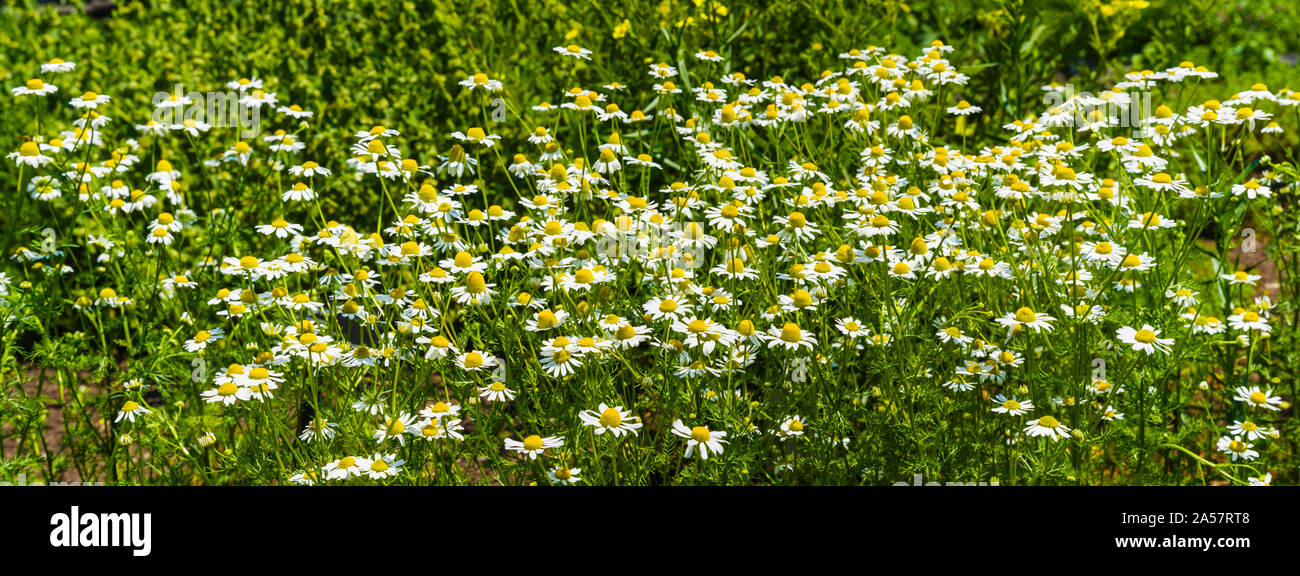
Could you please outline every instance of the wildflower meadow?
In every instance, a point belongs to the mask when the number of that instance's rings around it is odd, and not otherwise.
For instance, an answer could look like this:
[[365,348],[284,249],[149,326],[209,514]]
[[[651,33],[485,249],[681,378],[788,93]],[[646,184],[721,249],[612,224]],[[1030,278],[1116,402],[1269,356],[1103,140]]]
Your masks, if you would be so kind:
[[221,3],[125,3],[103,20],[26,3],[0,9],[0,374],[0,480],[155,485],[886,485],[924,481],[1036,485],[1262,485],[1300,480],[1294,400],[1300,363],[1296,133],[1300,133],[1299,8],[1279,1],[1195,14],[1194,2],[790,2],[768,6],[710,0],[595,4],[487,2],[411,5],[349,0],[332,5],[292,1],[236,9]]

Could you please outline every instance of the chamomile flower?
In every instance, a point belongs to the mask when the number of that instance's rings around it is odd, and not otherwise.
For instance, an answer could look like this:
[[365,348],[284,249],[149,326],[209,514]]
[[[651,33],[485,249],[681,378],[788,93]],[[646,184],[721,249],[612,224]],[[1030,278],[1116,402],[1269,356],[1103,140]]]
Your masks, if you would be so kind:
[[1261,316],[1261,314],[1252,310],[1246,310],[1238,308],[1235,313],[1227,318],[1227,323],[1232,329],[1242,331],[1251,331],[1270,332],[1271,328],[1266,317]]
[[955,105],[946,109],[947,113],[958,116],[967,116],[980,113],[982,111],[981,107],[972,105],[967,100],[962,100]]
[[694,310],[690,303],[678,298],[670,296],[663,297],[653,297],[643,305],[644,312],[649,316],[651,321],[667,320],[676,321],[688,316]]
[[510,438],[504,439],[504,444],[506,449],[525,455],[531,460],[534,460],[547,449],[560,447],[565,443],[561,438],[554,436],[544,438],[535,434],[527,436],[521,441]]
[[1250,420],[1242,421],[1238,421],[1234,420],[1234,424],[1228,427],[1229,432],[1236,436],[1245,436],[1247,441],[1252,441],[1277,437],[1277,430],[1273,428],[1265,426],[1261,426]]
[[716,455],[722,454],[724,449],[723,444],[727,443],[725,431],[713,431],[704,426],[688,427],[679,418],[672,423],[672,433],[687,440],[685,455],[688,459],[698,452],[700,458],[707,460],[711,454]]
[[1172,299],[1174,303],[1184,308],[1193,307],[1199,305],[1198,294],[1197,292],[1188,288],[1180,286],[1175,287],[1165,291],[1165,297]]
[[490,384],[479,388],[479,396],[485,400],[491,402],[503,402],[513,400],[516,394],[516,391],[509,389],[504,382],[495,381]]
[[595,434],[601,434],[608,432],[616,438],[629,433],[636,436],[638,429],[642,426],[639,417],[633,416],[630,411],[624,411],[621,406],[611,407],[602,402],[596,410],[585,410],[579,413],[579,417],[583,424],[593,427]]
[[322,416],[316,415],[304,428],[298,437],[305,442],[327,441],[334,438],[337,434],[338,424],[329,420]]
[[864,337],[870,334],[870,329],[852,317],[841,318],[836,320],[836,328],[841,334],[849,338],[857,338]]
[[1128,326],[1121,327],[1116,333],[1120,341],[1131,346],[1133,350],[1145,352],[1148,356],[1158,351],[1164,354],[1169,354],[1174,343],[1174,338],[1158,338],[1161,331],[1145,323],[1139,330]]
[[151,412],[148,408],[132,400],[128,400],[121,406],[115,419],[114,423],[120,422],[124,419],[134,423],[137,416],[143,416]]
[[401,473],[405,461],[397,459],[397,454],[386,454],[376,453],[370,458],[356,458],[356,465],[367,478],[374,479],[384,479],[394,477]]
[[817,344],[815,335],[809,331],[802,329],[795,322],[788,322],[779,327],[773,325],[767,332],[768,348],[782,347],[790,351],[798,351],[802,349],[812,350]]
[[75,62],[68,62],[58,58],[53,58],[45,63],[41,64],[40,69],[42,74],[63,73],[75,70],[76,66]]
[[1230,284],[1235,285],[1240,284],[1245,285],[1254,286],[1258,280],[1262,279],[1261,275],[1248,274],[1248,272],[1239,270],[1233,273],[1219,275],[1223,280],[1227,280]]
[[1246,461],[1251,461],[1259,457],[1259,453],[1253,447],[1251,443],[1242,439],[1241,436],[1225,436],[1218,439],[1216,445],[1216,449],[1221,452],[1230,457],[1231,461],[1235,462],[1239,459]]
[[1036,332],[1051,332],[1055,317],[1036,312],[1030,307],[1019,307],[1015,312],[1009,312],[1003,316],[996,319],[997,323],[1014,330],[1018,330],[1025,326],[1032,328]]
[[489,78],[487,74],[481,73],[476,73],[458,82],[460,86],[465,87],[468,91],[481,90],[488,92],[500,92],[503,88],[502,83],[498,80]]
[[414,433],[409,429],[412,425],[414,421],[414,416],[409,413],[404,412],[395,417],[389,417],[379,426],[376,429],[373,437],[376,443],[382,443],[388,440],[394,439],[398,441],[400,445],[405,445],[405,435]]
[[1271,192],[1268,186],[1262,184],[1256,179],[1251,179],[1242,184],[1233,185],[1231,191],[1234,196],[1245,196],[1252,201],[1258,197],[1266,198],[1270,196]]
[[463,133],[458,131],[451,134],[452,137],[458,140],[487,148],[490,148],[497,144],[500,139],[500,135],[491,134],[487,134],[482,127],[472,127]]
[[1001,394],[994,397],[992,411],[998,413],[1006,414],[1010,416],[1020,416],[1033,411],[1034,406],[1031,400],[1020,400],[1013,396],[1008,398]]
[[40,147],[36,142],[29,141],[21,144],[18,151],[5,156],[19,166],[28,166],[33,168],[37,168],[54,162],[53,158],[42,154]]
[[368,472],[369,466],[364,468],[359,465],[359,458],[352,456],[345,456],[345,457],[335,460],[327,464],[323,469],[328,480],[345,480],[363,475]]
[[722,62],[724,57],[712,50],[705,50],[703,51],[699,51],[694,54],[695,58],[703,61],[712,62]]
[[1066,426],[1055,418],[1051,416],[1044,416],[1028,422],[1024,431],[1027,435],[1035,437],[1045,437],[1049,438],[1055,442],[1063,438],[1067,438],[1070,432],[1070,428]]
[[561,465],[547,471],[548,478],[552,484],[569,485],[580,483],[581,479],[580,476],[581,472],[581,468],[571,468]]
[[204,350],[210,345],[223,339],[224,329],[217,327],[206,330],[201,330],[183,344],[184,348],[189,352],[198,352]]
[[249,401],[252,396],[252,392],[248,387],[240,386],[233,382],[227,382],[212,389],[207,390],[202,393],[205,402],[212,403],[220,403],[228,406],[240,401]]
[[416,432],[411,435],[430,441],[442,439],[464,440],[464,429],[461,425],[462,420],[449,417],[442,418],[426,418],[416,422],[414,428]]
[[465,371],[476,371],[489,370],[498,365],[497,359],[491,354],[474,351],[470,351],[462,354],[457,357],[454,364],[459,368]]
[[269,224],[262,224],[255,227],[258,233],[269,236],[274,236],[282,239],[301,234],[303,230],[303,225],[291,223],[283,219],[277,219]]
[[572,375],[582,364],[581,357],[573,351],[569,349],[570,343],[569,339],[565,337],[560,337],[553,340],[552,344],[544,345],[540,353],[540,361],[543,371],[552,378],[560,378]]
[[100,105],[107,105],[111,99],[109,95],[96,93],[91,91],[88,91],[79,96],[72,99],[69,103],[75,108],[81,108],[93,110],[97,109]]
[[1280,397],[1272,395],[1272,391],[1262,389],[1258,386],[1243,386],[1235,389],[1235,395],[1234,400],[1243,403],[1252,408],[1260,408],[1271,411],[1281,411],[1280,405],[1282,401]]
[[41,78],[28,79],[24,85],[12,88],[11,93],[16,96],[23,96],[27,95],[42,96],[52,94],[58,91],[58,87],[53,84],[44,82]]
[[571,44],[564,46],[557,46],[553,48],[553,50],[563,56],[577,58],[575,59],[589,60],[592,53],[592,51],[581,47],[575,44]]
[[806,426],[802,418],[798,415],[794,415],[782,421],[777,431],[778,437],[783,440],[804,435]]
[[315,114],[309,110],[304,110],[301,106],[295,104],[295,105],[277,107],[277,113],[286,115],[292,118],[300,120],[310,118]]

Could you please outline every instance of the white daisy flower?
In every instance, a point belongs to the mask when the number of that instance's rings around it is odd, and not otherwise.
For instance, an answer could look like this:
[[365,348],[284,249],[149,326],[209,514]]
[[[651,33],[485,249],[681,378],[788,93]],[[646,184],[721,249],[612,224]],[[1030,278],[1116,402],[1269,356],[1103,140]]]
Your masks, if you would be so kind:
[[712,431],[703,426],[688,427],[678,418],[672,425],[673,434],[686,439],[687,443],[685,455],[688,458],[698,451],[700,458],[707,460],[711,453],[716,455],[723,453],[727,433],[722,431]]

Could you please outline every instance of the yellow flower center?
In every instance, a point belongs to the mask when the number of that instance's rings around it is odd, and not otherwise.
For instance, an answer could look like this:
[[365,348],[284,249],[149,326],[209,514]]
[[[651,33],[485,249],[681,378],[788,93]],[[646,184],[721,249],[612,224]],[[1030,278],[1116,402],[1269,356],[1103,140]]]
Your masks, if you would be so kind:
[[476,368],[484,364],[484,360],[481,354],[477,352],[471,352],[466,354],[463,361],[464,366],[468,369]]
[[808,307],[812,305],[812,297],[807,291],[799,290],[793,294],[792,299],[793,305],[800,308]]
[[618,410],[611,407],[602,412],[600,416],[599,421],[602,426],[612,428],[622,426],[622,417]]
[[405,424],[399,419],[387,419],[386,423],[386,430],[388,435],[397,435],[403,433],[405,430]]
[[457,267],[465,268],[473,265],[473,257],[467,252],[461,251],[456,254],[454,258],[454,262]]
[[543,310],[538,313],[536,318],[536,322],[539,329],[548,329],[553,327],[558,324],[558,317],[549,309],[547,310]]
[[486,289],[486,283],[484,278],[481,273],[475,272],[471,272],[466,279],[466,291],[475,294],[483,293]]
[[537,435],[530,435],[524,439],[523,444],[524,449],[528,451],[535,451],[541,449],[543,445],[543,441],[541,437]]
[[701,443],[708,442],[711,437],[710,431],[706,427],[698,426],[691,429],[691,438],[696,441]]
[[780,339],[789,343],[799,343],[802,339],[802,331],[795,323],[786,323],[783,327],[781,332]]
[[1024,323],[1031,323],[1036,321],[1036,314],[1031,308],[1025,307],[1018,308],[1015,313],[1015,318],[1017,322]]

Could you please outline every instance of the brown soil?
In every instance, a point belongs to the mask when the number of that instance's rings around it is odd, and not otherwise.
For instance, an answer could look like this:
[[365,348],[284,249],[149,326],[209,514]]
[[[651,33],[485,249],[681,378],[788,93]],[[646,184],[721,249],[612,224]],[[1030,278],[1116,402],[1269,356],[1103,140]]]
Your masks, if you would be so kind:
[[[46,462],[63,454],[64,450],[62,440],[65,429],[64,405],[59,401],[60,395],[58,383],[54,375],[47,372],[42,388],[40,369],[28,369],[26,373],[27,377],[22,386],[23,393],[28,399],[43,395],[46,412],[41,434],[45,444],[37,448]],[[25,442],[16,436],[23,431],[14,429],[13,423],[5,422],[2,429],[4,442],[0,442],[0,452],[6,460],[14,458],[18,445],[22,441],[24,453],[28,453],[33,441],[38,437],[28,431]],[[38,477],[28,474],[28,481],[53,482],[78,482],[84,480],[75,468],[69,467],[64,470],[55,470],[54,477],[48,479],[43,469],[37,473]],[[97,383],[90,381],[88,374],[80,374],[81,380],[78,385],[88,385],[88,395],[92,397],[99,392],[100,387]],[[90,418],[100,432],[105,430],[98,424],[99,416],[95,408],[89,407]]]

